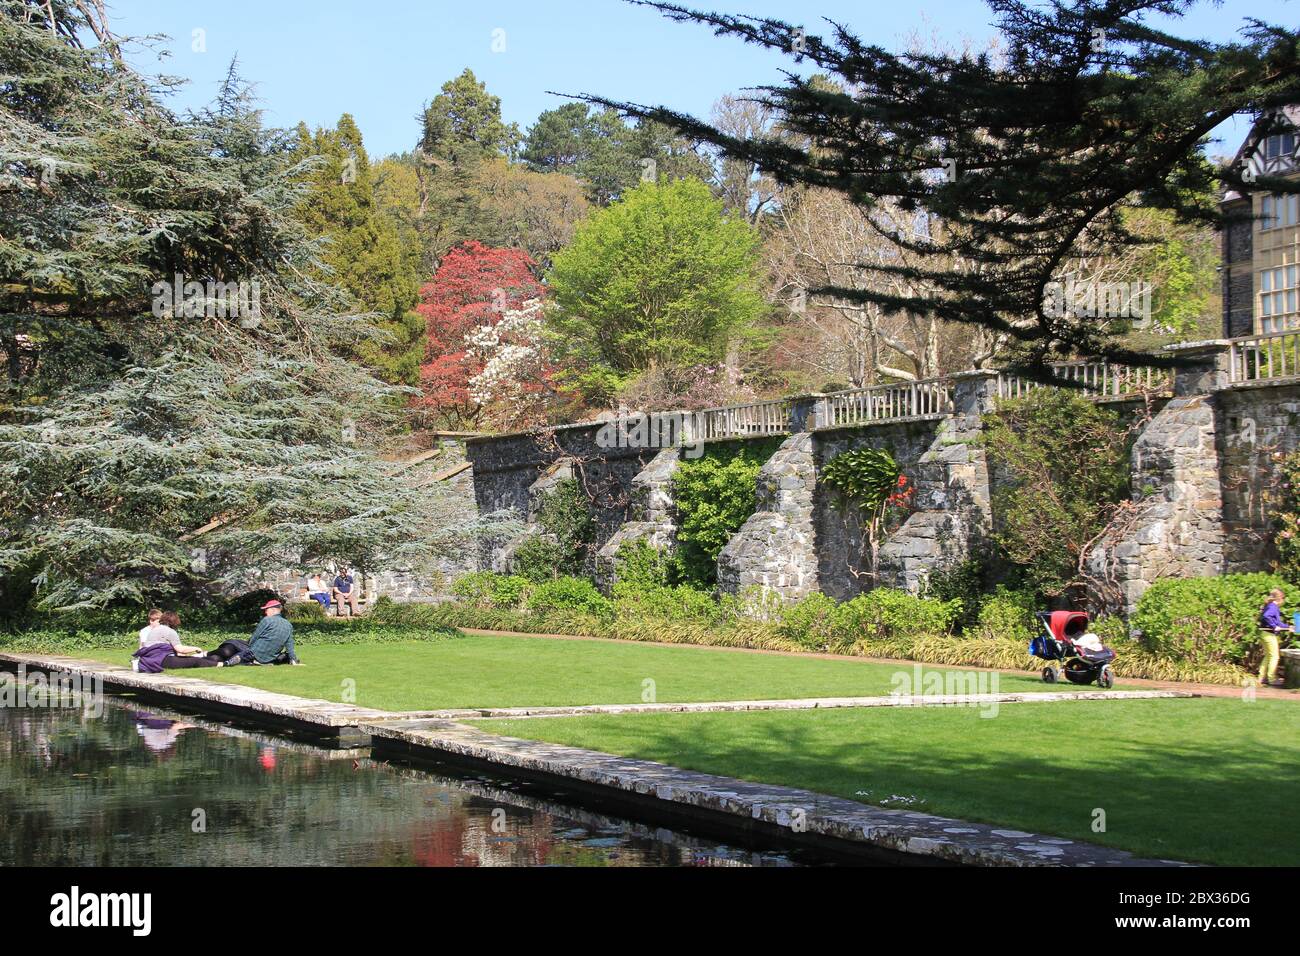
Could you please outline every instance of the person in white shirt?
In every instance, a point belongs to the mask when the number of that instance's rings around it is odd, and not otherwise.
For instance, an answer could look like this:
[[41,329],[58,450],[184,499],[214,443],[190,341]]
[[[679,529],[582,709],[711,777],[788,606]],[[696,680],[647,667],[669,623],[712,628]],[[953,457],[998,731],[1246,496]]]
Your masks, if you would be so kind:
[[154,609],[149,612],[147,625],[138,632],[140,647],[149,646],[147,640],[149,633],[159,622],[164,612],[159,609]]
[[315,600],[320,603],[326,612],[330,610],[332,601],[331,590],[324,577],[317,572],[307,580],[307,592],[309,600]]

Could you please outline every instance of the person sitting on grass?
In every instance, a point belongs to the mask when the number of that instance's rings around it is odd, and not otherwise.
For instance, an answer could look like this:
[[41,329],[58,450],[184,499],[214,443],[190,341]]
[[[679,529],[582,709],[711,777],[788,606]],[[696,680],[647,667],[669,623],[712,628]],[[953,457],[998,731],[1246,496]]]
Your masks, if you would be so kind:
[[337,608],[336,612],[337,616],[341,616],[345,604],[349,607],[350,616],[354,617],[358,615],[357,590],[354,577],[350,569],[346,568],[338,573],[333,582],[334,598]]
[[205,666],[216,667],[216,662],[198,663],[204,656],[204,650],[182,643],[178,632],[181,622],[177,612],[160,612],[158,623],[141,633],[138,649],[133,656],[133,668],[144,673],[157,673],[163,670]]
[[1294,628],[1286,623],[1281,612],[1285,601],[1285,593],[1278,588],[1270,592],[1268,602],[1262,612],[1259,623],[1261,630],[1261,642],[1264,646],[1265,652],[1260,671],[1260,683],[1266,686],[1277,683],[1280,664],[1280,641],[1281,635],[1294,633]]
[[158,625],[164,612],[159,609],[154,609],[149,611],[147,620],[148,622],[138,633],[141,648],[147,646],[146,639],[151,629]]
[[302,666],[295,653],[292,624],[283,616],[283,604],[278,600],[272,600],[262,607],[264,616],[248,641],[248,649],[224,662],[225,667],[245,665],[287,665]]

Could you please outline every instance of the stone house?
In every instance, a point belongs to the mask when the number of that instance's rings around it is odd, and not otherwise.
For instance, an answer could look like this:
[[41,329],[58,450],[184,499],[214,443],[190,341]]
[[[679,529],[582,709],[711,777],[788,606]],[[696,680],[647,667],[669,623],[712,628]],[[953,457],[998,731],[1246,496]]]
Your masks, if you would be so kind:
[[[1222,275],[1224,336],[1228,339],[1300,329],[1300,196],[1260,191],[1246,193],[1227,191],[1221,204],[1227,220],[1222,238]],[[1291,105],[1260,117],[1233,160],[1248,182],[1264,176],[1300,179],[1300,105]]]

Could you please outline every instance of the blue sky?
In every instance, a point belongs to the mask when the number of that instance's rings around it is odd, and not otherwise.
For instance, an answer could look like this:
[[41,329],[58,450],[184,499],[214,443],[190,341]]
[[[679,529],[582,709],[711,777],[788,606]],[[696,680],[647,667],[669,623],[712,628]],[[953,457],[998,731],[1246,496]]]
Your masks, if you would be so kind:
[[[788,58],[716,36],[700,26],[670,22],[653,10],[614,0],[391,0],[366,6],[353,0],[108,0],[117,32],[129,35],[168,34],[160,47],[172,55],[160,63],[151,51],[139,51],[132,58],[142,70],[180,75],[192,83],[173,105],[182,108],[207,102],[236,54],[245,78],[255,82],[269,122],[278,125],[333,125],[344,111],[355,116],[372,157],[410,149],[418,137],[417,113],[445,82],[469,66],[502,101],[504,116],[526,130],[539,113],[564,101],[545,92],[594,93],[706,115],[716,98],[754,84],[776,81]],[[866,40],[895,50],[915,34],[955,43],[967,38],[981,45],[992,35],[989,8],[978,0],[715,0],[696,4],[702,8],[780,17],[818,33],[822,16],[847,24]],[[1247,16],[1292,25],[1300,12],[1298,0],[1227,0],[1223,4],[1201,3],[1176,31],[1221,40],[1238,31]],[[1222,133],[1230,142],[1213,152],[1232,152],[1246,131],[1240,124]],[[204,51],[196,52],[195,31],[202,31]]]

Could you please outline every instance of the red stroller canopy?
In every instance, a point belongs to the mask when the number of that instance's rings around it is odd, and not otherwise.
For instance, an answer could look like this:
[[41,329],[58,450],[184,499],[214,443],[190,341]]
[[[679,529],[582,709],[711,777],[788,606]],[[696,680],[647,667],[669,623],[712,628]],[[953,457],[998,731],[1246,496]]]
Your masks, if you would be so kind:
[[1073,640],[1086,633],[1091,617],[1085,612],[1058,611],[1050,613],[1050,617],[1044,616],[1049,629],[1055,639],[1059,641]]

